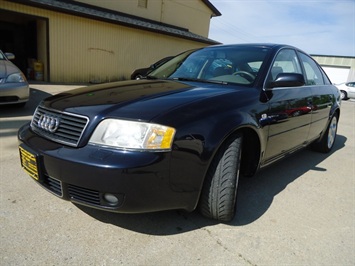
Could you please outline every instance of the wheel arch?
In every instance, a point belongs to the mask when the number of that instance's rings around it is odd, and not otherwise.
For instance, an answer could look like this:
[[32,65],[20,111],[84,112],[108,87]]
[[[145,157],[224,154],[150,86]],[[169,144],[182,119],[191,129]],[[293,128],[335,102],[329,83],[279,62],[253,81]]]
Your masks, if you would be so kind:
[[334,115],[337,115],[338,121],[339,123],[340,115],[340,108],[338,108],[334,111]]
[[[329,114],[328,121],[327,121],[325,129],[323,130],[318,138],[311,143],[312,146],[315,147],[317,146],[320,141],[321,143],[321,141],[326,133],[330,123],[331,123],[332,118],[335,116],[337,116],[337,123],[339,123],[340,115],[340,106],[336,106],[338,107],[332,109]],[[315,149],[317,149],[316,147]]]
[[245,127],[247,128],[242,128],[238,130],[242,133],[243,137],[242,146],[241,165],[241,169],[240,170],[242,175],[244,176],[248,176],[249,177],[254,175],[257,170],[259,166],[261,156],[261,142],[259,138],[259,135],[253,129],[249,128]]
[[261,137],[258,133],[256,127],[251,125],[245,125],[234,129],[229,132],[225,137],[219,144],[211,158],[210,164],[218,153],[221,148],[224,144],[232,139],[236,138],[240,134],[242,137],[242,146],[241,163],[241,167],[240,171],[241,175],[249,177],[254,175],[258,168],[261,160],[262,142]]
[[[190,209],[195,209],[200,199],[201,192],[206,182],[209,170],[213,166],[213,162],[216,157],[225,146],[226,143],[234,139],[240,134],[243,136],[242,143],[242,150],[240,170],[240,176],[253,176],[259,167],[263,152],[265,148],[265,140],[267,136],[267,127],[260,127],[255,117],[244,112],[234,112],[221,117],[217,119],[213,116],[206,117],[201,121],[193,123],[195,132],[191,134],[191,128],[187,127],[179,130],[176,143],[177,148],[172,150],[175,154],[172,158],[173,161],[172,166],[176,167],[170,177],[171,184],[174,190],[195,191]],[[181,181],[180,158],[185,158],[188,153],[192,156],[187,165],[183,164],[188,171],[183,178],[183,182]],[[188,169],[199,169],[193,171]],[[186,136],[190,137],[186,141]]]
[[[261,149],[260,140],[258,134],[253,128],[245,126],[232,131],[223,139],[213,155],[206,174],[204,178],[196,206],[200,209],[201,213],[207,217],[212,217],[224,221],[228,221],[235,216],[227,216],[232,212],[222,213],[227,210],[224,208],[220,217],[218,212],[212,207],[217,203],[216,198],[220,198],[220,194],[214,194],[215,192],[211,192],[212,181],[211,169],[217,168],[216,159],[219,161],[225,149],[234,142],[237,138],[241,138],[241,149],[239,169],[237,166],[235,174],[238,181],[237,171],[239,170],[239,176],[252,176],[258,168],[260,159]],[[226,200],[226,195],[222,195],[223,199]],[[207,202],[207,195],[209,195],[209,199]],[[223,187],[223,192],[227,189]],[[227,203],[223,203],[225,208]],[[214,184],[215,188],[219,187]],[[235,201],[233,205],[235,209]],[[239,156],[239,153],[235,155]],[[214,199],[214,202],[210,201]],[[226,217],[223,216],[224,213]]]
[[[332,110],[330,111],[326,127],[327,128],[331,122],[331,120],[333,116],[337,116],[338,123],[339,123],[340,115],[340,106],[335,106],[337,107],[332,108]],[[322,133],[322,136],[320,138],[324,135],[326,130],[325,129]]]

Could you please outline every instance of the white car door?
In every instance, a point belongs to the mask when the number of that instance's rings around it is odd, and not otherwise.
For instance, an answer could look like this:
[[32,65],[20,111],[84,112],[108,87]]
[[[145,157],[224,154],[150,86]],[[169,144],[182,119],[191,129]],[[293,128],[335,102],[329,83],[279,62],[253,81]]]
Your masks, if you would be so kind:
[[351,82],[346,84],[348,89],[348,97],[351,98],[355,98],[355,82]]

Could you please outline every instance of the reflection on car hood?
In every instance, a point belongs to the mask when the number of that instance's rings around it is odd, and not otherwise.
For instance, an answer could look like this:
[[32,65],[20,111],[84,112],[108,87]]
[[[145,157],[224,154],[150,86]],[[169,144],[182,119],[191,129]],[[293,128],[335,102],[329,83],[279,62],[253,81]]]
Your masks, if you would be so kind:
[[10,61],[4,60],[0,60],[0,78],[4,78],[11,74],[20,72],[19,71],[18,68],[12,63]]
[[206,84],[198,83],[198,85],[204,85],[204,87],[197,86],[196,83],[187,83],[163,80],[142,80],[138,81],[133,81],[110,83],[82,88],[77,89],[59,94],[46,99],[42,104],[46,107],[57,110],[86,115],[91,118],[108,117],[118,117],[130,119],[136,119],[148,121],[161,114],[177,108],[182,107],[190,103],[214,96],[228,93],[236,90],[236,88],[217,86],[214,84]]

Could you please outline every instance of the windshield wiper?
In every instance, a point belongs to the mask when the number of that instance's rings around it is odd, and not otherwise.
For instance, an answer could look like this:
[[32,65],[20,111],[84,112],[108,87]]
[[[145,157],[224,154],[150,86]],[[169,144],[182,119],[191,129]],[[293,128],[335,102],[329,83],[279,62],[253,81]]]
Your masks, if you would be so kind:
[[191,78],[179,77],[175,77],[170,79],[182,81],[187,81],[200,82],[207,83],[220,84],[227,85],[228,83],[229,82],[214,80],[209,80],[201,79]]

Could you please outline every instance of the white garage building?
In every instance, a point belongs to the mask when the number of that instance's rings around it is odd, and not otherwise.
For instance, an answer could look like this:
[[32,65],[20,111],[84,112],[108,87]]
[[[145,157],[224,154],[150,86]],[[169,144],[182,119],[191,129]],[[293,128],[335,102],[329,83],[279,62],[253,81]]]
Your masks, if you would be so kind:
[[348,82],[355,81],[355,57],[335,56],[315,55],[311,55],[322,67],[330,79],[333,84],[338,84]]

